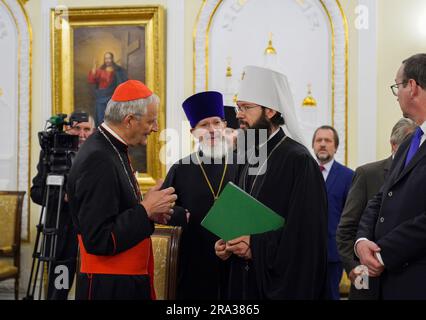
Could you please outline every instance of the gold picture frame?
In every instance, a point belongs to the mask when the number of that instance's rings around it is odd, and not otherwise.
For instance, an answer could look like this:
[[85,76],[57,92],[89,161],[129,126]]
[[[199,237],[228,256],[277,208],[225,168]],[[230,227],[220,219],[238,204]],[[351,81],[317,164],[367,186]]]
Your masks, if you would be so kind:
[[[130,41],[130,34],[125,40],[121,39],[120,30],[134,30],[131,28],[138,28],[141,45],[137,48],[142,52],[136,59],[141,60],[139,56],[143,56],[143,65],[139,74],[148,87],[159,96],[161,101],[158,120],[159,124],[159,129],[157,133],[152,133],[148,140],[145,153],[145,170],[138,174],[138,181],[143,192],[155,185],[156,180],[165,176],[165,166],[160,160],[160,151],[163,145],[159,138],[161,130],[165,129],[165,53],[164,48],[165,30],[164,9],[160,6],[142,6],[138,7],[113,7],[91,8],[67,8],[63,10],[51,9],[51,36],[52,42],[51,46],[52,72],[52,104],[54,114],[62,113],[69,114],[74,110],[74,99],[79,97],[75,90],[75,81],[78,68],[82,69],[81,64],[75,65],[76,54],[91,52],[89,47],[74,53],[76,47],[75,38],[79,34],[85,34],[99,30],[104,30],[103,35],[111,34],[111,30],[115,32],[115,38],[125,43]],[[92,44],[94,50],[99,50],[99,40],[103,44],[108,42],[92,37],[98,45]],[[87,47],[90,43],[86,38],[84,43]],[[77,87],[84,87],[78,81]],[[129,72],[135,72],[132,68],[128,68]],[[109,50],[104,47],[104,52]],[[129,51],[125,51],[127,56]],[[83,71],[78,71],[80,75]]]

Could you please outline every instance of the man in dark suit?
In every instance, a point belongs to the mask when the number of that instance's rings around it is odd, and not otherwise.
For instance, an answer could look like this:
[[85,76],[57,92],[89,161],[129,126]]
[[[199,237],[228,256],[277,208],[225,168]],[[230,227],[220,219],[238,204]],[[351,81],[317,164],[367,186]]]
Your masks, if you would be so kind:
[[374,300],[378,299],[378,281],[374,281],[374,278],[369,279],[369,290],[359,290],[355,288],[354,283],[355,279],[359,275],[356,268],[361,264],[354,254],[353,248],[360,219],[368,201],[374,197],[379,191],[387,176],[392,163],[393,157],[401,143],[414,131],[416,126],[412,120],[405,118],[401,118],[393,127],[390,139],[392,154],[389,158],[382,160],[366,164],[357,168],[355,174],[337,230],[336,239],[339,252],[344,268],[350,279],[352,284],[350,290],[349,299],[354,300]]
[[330,126],[322,126],[315,131],[313,137],[312,144],[315,154],[326,184],[328,200],[328,270],[329,298],[333,300],[340,300],[339,285],[343,271],[343,269],[337,249],[336,238],[336,231],[349,190],[354,172],[350,169],[346,167],[334,160],[334,156],[337,151],[339,143],[339,138],[336,130]]
[[426,203],[425,199],[426,177],[426,146],[424,133],[426,129],[426,54],[418,54],[405,60],[397,73],[395,83],[391,88],[398,100],[404,116],[413,120],[418,126],[413,134],[407,140],[402,143],[395,156],[388,178],[378,194],[369,202],[360,222],[355,247],[355,252],[360,259],[362,265],[367,266],[369,277],[380,277],[380,293],[382,299],[426,299]]

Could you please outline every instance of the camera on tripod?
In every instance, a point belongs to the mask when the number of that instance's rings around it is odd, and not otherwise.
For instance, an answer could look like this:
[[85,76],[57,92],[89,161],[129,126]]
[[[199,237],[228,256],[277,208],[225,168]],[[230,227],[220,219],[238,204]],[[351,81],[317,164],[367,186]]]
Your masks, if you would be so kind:
[[89,121],[87,113],[73,113],[70,118],[69,122],[65,121],[67,114],[60,114],[53,116],[47,121],[49,125],[46,130],[38,133],[39,143],[45,155],[45,164],[47,168],[47,172],[50,173],[64,174],[68,173],[71,167],[73,158],[78,150],[79,142],[79,137],[74,135],[67,134],[64,130],[64,126],[68,125],[72,128],[74,123],[87,122]]
[[[58,237],[62,231],[60,223],[65,199],[65,186],[67,176],[71,168],[74,157],[79,147],[79,136],[66,133],[63,126],[69,126],[71,129],[76,124],[83,122],[90,122],[87,113],[73,113],[67,123],[67,114],[59,114],[50,118],[47,122],[47,129],[38,133],[39,141],[42,151],[41,164],[43,175],[42,193],[43,197],[41,211],[37,228],[37,233],[33,251],[31,271],[27,291],[26,300],[32,300],[36,297],[41,300],[44,286],[45,298],[50,299],[50,289],[51,279],[54,272],[55,265],[62,262],[57,260],[56,256]],[[46,286],[45,285],[44,276],[46,272],[47,275]]]

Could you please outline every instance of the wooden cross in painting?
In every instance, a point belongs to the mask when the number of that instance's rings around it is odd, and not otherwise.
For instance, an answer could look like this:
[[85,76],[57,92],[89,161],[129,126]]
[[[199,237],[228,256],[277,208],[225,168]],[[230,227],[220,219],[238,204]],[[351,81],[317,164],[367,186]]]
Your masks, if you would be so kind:
[[128,62],[129,58],[130,55],[140,49],[141,46],[140,39],[137,39],[131,42],[130,41],[130,31],[129,31],[125,33],[123,39],[122,37],[121,47],[122,53],[121,64],[126,67],[127,70],[129,70]]

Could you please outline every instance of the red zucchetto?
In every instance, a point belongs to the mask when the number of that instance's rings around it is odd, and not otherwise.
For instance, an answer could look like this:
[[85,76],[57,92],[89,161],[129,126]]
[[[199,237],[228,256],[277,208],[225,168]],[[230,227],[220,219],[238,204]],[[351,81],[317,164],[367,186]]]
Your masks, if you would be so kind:
[[117,86],[111,99],[117,102],[122,102],[135,100],[142,99],[146,98],[152,95],[152,91],[143,83],[137,80],[129,80],[124,82]]

